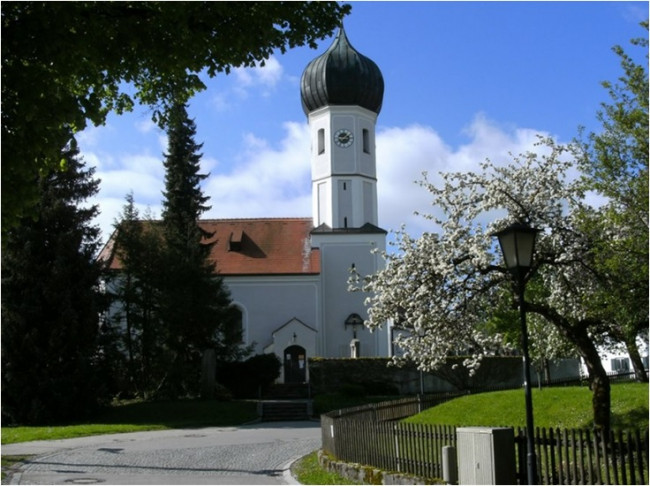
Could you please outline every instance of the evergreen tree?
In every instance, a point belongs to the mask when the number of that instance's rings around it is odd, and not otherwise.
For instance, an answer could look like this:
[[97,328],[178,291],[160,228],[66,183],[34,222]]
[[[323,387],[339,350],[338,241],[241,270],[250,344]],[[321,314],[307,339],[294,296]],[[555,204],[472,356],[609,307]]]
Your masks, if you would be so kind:
[[161,371],[158,365],[159,357],[163,353],[161,325],[158,309],[161,282],[162,254],[162,235],[160,224],[147,217],[141,220],[132,193],[127,196],[123,211],[115,225],[115,255],[121,263],[121,272],[112,275],[108,288],[114,299],[114,310],[111,314],[111,325],[121,338],[123,355],[126,359],[126,379],[122,385],[122,391],[128,395],[133,394],[147,398],[154,393],[161,379]]
[[229,294],[221,278],[215,275],[215,265],[209,258],[212,234],[203,231],[198,224],[199,216],[210,208],[206,204],[209,198],[203,195],[200,184],[207,176],[200,173],[201,145],[194,142],[196,130],[194,121],[189,118],[184,104],[176,104],[169,114],[168,139],[168,150],[164,164],[166,171],[163,211],[163,223],[165,242],[165,276],[161,290],[160,310],[164,324],[166,345],[170,353],[166,392],[173,396],[195,394],[200,381],[200,368],[203,351],[217,348],[217,353],[223,357],[233,352],[238,340],[232,330],[236,323],[236,318]]
[[98,318],[101,311],[99,288],[101,265],[94,259],[98,249],[99,228],[90,224],[98,211],[97,206],[81,207],[82,202],[97,193],[99,181],[93,178],[94,169],[86,169],[73,139],[61,154],[67,170],[53,170],[39,177],[38,184],[40,197],[35,218],[25,218],[7,234],[2,255],[2,407],[3,419],[20,423],[48,422],[80,416],[89,411],[99,402],[101,387],[96,375],[97,368]]

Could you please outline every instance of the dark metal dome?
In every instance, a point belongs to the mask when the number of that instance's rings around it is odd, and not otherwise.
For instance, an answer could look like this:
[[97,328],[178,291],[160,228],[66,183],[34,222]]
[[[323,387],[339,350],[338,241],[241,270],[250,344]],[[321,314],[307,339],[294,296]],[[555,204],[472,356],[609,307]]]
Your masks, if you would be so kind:
[[382,105],[384,86],[383,77],[377,65],[370,59],[358,52],[351,46],[342,25],[333,43],[325,53],[311,61],[303,72],[301,80],[301,97],[303,109],[306,114],[327,105],[358,105],[379,114]]

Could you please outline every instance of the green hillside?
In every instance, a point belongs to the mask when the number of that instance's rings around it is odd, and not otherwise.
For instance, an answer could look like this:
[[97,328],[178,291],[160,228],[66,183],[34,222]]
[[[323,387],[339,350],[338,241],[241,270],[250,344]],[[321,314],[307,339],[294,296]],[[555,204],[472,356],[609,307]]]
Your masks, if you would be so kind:
[[[477,394],[458,398],[429,409],[405,420],[405,422],[465,426],[525,426],[525,399],[523,389]],[[555,428],[589,428],[593,427],[592,392],[586,387],[559,387],[553,388],[533,389],[534,422],[536,427]],[[616,428],[648,428],[648,383],[626,383],[612,385],[612,426]]]

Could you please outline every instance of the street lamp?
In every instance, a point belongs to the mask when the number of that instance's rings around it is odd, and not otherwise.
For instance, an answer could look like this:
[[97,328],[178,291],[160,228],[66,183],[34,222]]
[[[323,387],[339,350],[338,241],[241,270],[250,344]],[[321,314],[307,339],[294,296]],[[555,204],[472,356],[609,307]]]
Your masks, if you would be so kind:
[[534,445],[534,432],[533,411],[530,378],[530,361],[528,349],[528,337],[524,301],[524,294],[526,282],[526,277],[532,266],[533,255],[536,237],[539,230],[532,228],[528,224],[514,223],[508,227],[493,234],[499,241],[506,266],[515,279],[517,286],[520,314],[524,371],[524,380],[526,415],[527,459],[527,468],[528,484],[536,484],[536,457]]

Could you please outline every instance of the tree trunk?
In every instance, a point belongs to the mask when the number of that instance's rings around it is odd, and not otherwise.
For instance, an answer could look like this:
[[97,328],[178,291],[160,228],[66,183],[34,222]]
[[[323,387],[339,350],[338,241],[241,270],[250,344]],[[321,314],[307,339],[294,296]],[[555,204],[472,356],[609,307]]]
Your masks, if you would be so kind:
[[584,336],[581,335],[576,343],[580,354],[584,360],[587,367],[589,377],[590,387],[592,391],[592,403],[594,418],[594,426],[602,431],[604,438],[608,436],[610,430],[611,400],[611,390],[609,378],[603,366],[597,350],[594,344],[584,331]]
[[632,341],[628,340],[625,341],[626,348],[633,366],[633,367],[637,381],[648,382],[648,376],[645,370],[635,339],[632,339]]
[[587,333],[588,324],[595,324],[584,321],[578,322],[572,322],[561,316],[556,311],[538,303],[527,303],[529,310],[541,315],[556,325],[557,329],[571,342],[575,345],[588,370],[590,386],[593,394],[592,403],[594,418],[594,426],[603,433],[610,434],[611,392],[609,378],[602,364],[600,356],[594,343]]
[[215,395],[216,377],[216,369],[217,357],[215,349],[205,349],[202,356],[201,381],[201,397],[205,399],[213,399]]

